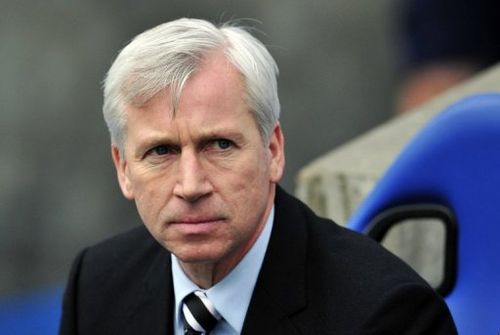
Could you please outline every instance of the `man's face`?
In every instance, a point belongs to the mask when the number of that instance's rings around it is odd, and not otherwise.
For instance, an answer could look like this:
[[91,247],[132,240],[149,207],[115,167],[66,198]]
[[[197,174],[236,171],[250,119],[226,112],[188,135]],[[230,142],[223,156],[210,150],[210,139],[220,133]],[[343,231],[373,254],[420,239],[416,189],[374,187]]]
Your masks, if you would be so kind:
[[279,123],[274,127],[269,143],[264,143],[253,118],[244,100],[244,85],[240,75],[222,54],[215,54],[205,61],[197,72],[192,75],[185,85],[178,108],[173,114],[169,90],[161,92],[140,108],[128,108],[127,133],[123,158],[117,148],[113,148],[113,156],[122,190],[126,197],[135,200],[140,215],[147,228],[159,243],[176,255],[184,263],[214,263],[229,271],[249,249],[261,231],[274,200],[275,184],[281,177],[284,165],[283,139]]

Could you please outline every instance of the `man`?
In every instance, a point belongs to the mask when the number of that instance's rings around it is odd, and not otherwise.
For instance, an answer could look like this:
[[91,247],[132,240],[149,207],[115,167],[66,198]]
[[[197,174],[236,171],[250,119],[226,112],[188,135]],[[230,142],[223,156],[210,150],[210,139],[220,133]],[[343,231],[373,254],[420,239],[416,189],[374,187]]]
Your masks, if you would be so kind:
[[456,331],[445,304],[416,274],[373,242],[316,216],[304,205],[276,186],[284,170],[284,139],[278,119],[279,113],[276,78],[277,66],[264,46],[241,28],[228,26],[218,28],[204,20],[180,19],[156,27],[138,36],[121,51],[108,73],[104,87],[104,114],[112,138],[112,155],[123,195],[135,202],[144,225],[85,250],[78,256],[71,273],[64,301],[61,334],[200,334],[205,333],[222,334],[452,334]]

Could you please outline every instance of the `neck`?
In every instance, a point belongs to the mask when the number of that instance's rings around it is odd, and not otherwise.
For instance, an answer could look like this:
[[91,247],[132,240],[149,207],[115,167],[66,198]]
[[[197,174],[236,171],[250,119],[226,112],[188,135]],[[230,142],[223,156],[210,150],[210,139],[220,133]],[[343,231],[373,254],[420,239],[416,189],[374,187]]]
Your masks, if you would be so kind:
[[192,281],[201,288],[206,289],[210,288],[214,285],[219,281],[216,277],[216,266],[212,263],[202,263],[204,264],[196,263],[189,263],[179,262],[182,268],[185,273],[190,279]]

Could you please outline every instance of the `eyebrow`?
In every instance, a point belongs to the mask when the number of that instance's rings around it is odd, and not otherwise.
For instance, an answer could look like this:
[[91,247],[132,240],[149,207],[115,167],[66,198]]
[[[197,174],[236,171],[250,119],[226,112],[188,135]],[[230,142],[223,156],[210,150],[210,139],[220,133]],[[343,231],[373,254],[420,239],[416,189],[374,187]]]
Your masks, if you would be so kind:
[[[171,136],[167,134],[155,134],[144,138],[146,139],[139,140],[140,143],[134,152],[134,157],[142,157],[145,151],[157,145],[167,145],[175,147],[179,145],[179,141],[175,136]],[[196,145],[202,144],[214,139],[222,138],[226,138],[232,140],[237,144],[241,144],[245,141],[245,137],[241,132],[224,129],[220,129],[218,130],[212,130],[204,132],[195,136],[194,139]]]
[[170,146],[175,146],[176,141],[171,138],[167,136],[157,135],[151,135],[153,136],[148,136],[139,140],[138,143],[139,143],[134,149],[132,153],[133,157],[141,159],[147,151],[157,145],[162,144]]
[[213,139],[222,138],[227,138],[232,140],[237,143],[244,141],[244,137],[242,133],[235,131],[220,129],[222,130],[210,131],[203,133],[199,136],[197,136],[196,141],[201,143],[206,142]]

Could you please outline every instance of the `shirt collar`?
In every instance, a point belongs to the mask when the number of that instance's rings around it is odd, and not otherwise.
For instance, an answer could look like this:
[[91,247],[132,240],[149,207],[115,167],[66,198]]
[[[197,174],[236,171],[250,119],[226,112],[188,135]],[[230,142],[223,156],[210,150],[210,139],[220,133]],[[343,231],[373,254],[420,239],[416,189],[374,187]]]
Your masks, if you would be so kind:
[[[237,333],[241,333],[246,314],[257,279],[268,245],[272,229],[274,218],[274,205],[271,210],[264,228],[260,235],[252,247],[233,270],[217,284],[205,291],[207,296],[224,319]],[[172,253],[172,268],[173,282],[175,297],[175,317],[176,329],[178,329],[178,325],[182,324],[180,313],[182,301],[186,295],[200,288],[189,279],[182,270],[176,257]]]

